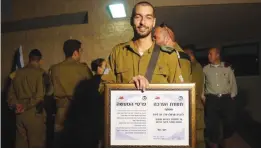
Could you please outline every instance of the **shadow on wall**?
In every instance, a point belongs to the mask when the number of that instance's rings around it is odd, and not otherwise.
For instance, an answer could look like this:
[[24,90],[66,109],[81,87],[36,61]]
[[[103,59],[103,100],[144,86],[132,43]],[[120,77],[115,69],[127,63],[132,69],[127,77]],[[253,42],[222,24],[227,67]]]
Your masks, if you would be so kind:
[[[9,76],[5,79],[5,80],[3,88],[1,92],[1,122],[2,120],[1,127],[1,147],[5,148],[9,148],[14,147],[15,141],[16,126],[15,123],[15,113],[9,109],[7,101],[8,92],[11,82],[11,80]],[[16,64],[17,60],[18,52],[15,52],[13,55],[12,66],[10,72],[10,73],[16,70]]]
[[7,95],[8,91],[11,81],[11,79],[7,78],[5,82],[4,88],[3,89],[1,93],[1,147],[6,148],[10,148],[14,147],[15,141],[15,133],[16,128],[15,121],[15,116],[14,112],[9,109],[7,102]]
[[239,88],[239,90],[238,95],[236,99],[237,115],[237,120],[236,127],[237,131],[244,140],[253,148],[261,147],[261,141],[260,143],[261,133],[261,124],[256,121],[254,121],[252,117],[250,115],[245,109],[248,103],[247,102],[248,93],[244,90]]

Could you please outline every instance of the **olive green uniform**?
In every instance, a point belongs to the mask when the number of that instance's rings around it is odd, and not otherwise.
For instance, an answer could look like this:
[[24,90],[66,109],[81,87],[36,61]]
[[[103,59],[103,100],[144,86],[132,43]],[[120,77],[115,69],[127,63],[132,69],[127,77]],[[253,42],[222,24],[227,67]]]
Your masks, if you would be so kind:
[[62,62],[51,67],[49,72],[54,92],[53,91],[54,98],[56,101],[57,110],[56,114],[55,123],[55,132],[61,132],[64,126],[64,121],[66,117],[66,112],[68,109],[69,104],[74,92],[74,90],[77,85],[81,80],[88,79],[92,78],[93,75],[90,69],[85,65],[71,58],[67,58],[66,60]]
[[190,59],[188,55],[184,52],[180,46],[176,43],[173,48],[176,50],[177,56],[178,56],[181,69],[182,75],[184,79],[185,84],[186,83],[190,83],[192,78],[191,77],[192,71],[191,73],[192,68]]
[[45,141],[45,123],[44,125],[45,118],[43,112],[41,112],[39,108],[42,103],[44,99],[45,90],[44,77],[43,79],[45,73],[43,69],[42,70],[38,64],[30,64],[16,71],[13,77],[10,88],[8,94],[8,105],[22,104],[24,108],[24,112],[16,115],[16,147],[21,148],[34,147],[32,148],[40,147],[44,147]]
[[165,51],[172,51],[176,52],[178,59],[179,65],[181,69],[182,76],[183,76],[185,84],[186,83],[190,83],[192,78],[191,77],[192,72],[191,71],[191,62],[189,57],[176,42],[174,45],[175,46],[169,47],[171,46],[162,46],[162,49]]
[[[117,45],[113,48],[112,52],[109,57],[108,61],[107,66],[102,77],[102,81],[105,83],[129,83],[134,76],[140,75],[145,76],[147,69],[152,53],[154,49],[154,43],[141,57],[138,51],[135,47],[133,41],[129,41],[129,42]],[[178,60],[177,56],[175,52],[165,52],[161,50],[153,73],[151,83],[179,83],[183,82],[183,78],[181,74],[181,70],[178,64]]]
[[204,75],[202,67],[197,61],[193,62],[192,63],[192,82],[195,83],[196,83],[196,121],[197,139],[197,147],[202,148],[206,147],[205,146],[204,135],[205,122],[204,124],[204,106],[202,102],[201,97],[203,91],[204,83]]

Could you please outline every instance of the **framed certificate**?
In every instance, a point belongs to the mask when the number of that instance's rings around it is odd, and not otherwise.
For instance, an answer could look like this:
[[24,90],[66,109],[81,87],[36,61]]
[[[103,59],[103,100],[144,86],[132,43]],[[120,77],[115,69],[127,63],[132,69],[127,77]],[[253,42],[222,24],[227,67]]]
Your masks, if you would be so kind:
[[195,113],[196,109],[195,94],[195,84],[150,84],[150,87],[144,92],[137,90],[133,84],[107,84],[105,87],[105,147],[196,147],[196,117]]

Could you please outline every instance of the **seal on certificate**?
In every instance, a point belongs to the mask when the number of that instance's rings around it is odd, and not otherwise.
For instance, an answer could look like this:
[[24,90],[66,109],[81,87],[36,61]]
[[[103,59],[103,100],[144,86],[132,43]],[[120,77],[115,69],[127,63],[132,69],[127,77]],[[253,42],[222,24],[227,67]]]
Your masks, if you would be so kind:
[[180,101],[184,100],[183,99],[183,96],[179,96],[178,99]]

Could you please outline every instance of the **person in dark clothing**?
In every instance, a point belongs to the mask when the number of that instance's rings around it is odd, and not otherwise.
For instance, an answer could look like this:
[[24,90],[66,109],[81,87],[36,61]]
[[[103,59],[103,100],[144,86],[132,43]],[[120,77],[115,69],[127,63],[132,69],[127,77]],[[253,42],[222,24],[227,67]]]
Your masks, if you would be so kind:
[[99,58],[97,59],[93,61],[92,60],[91,67],[92,71],[96,74],[94,75],[102,75],[104,71],[106,66],[106,62],[105,59],[101,58]]
[[60,147],[82,147],[86,148],[92,147],[90,148],[98,147],[99,142],[102,138],[103,132],[103,98],[98,91],[99,86],[101,77],[99,75],[95,75],[92,79],[82,81],[76,86],[72,102],[68,110],[67,118],[64,123],[64,130],[62,134],[62,142]]

